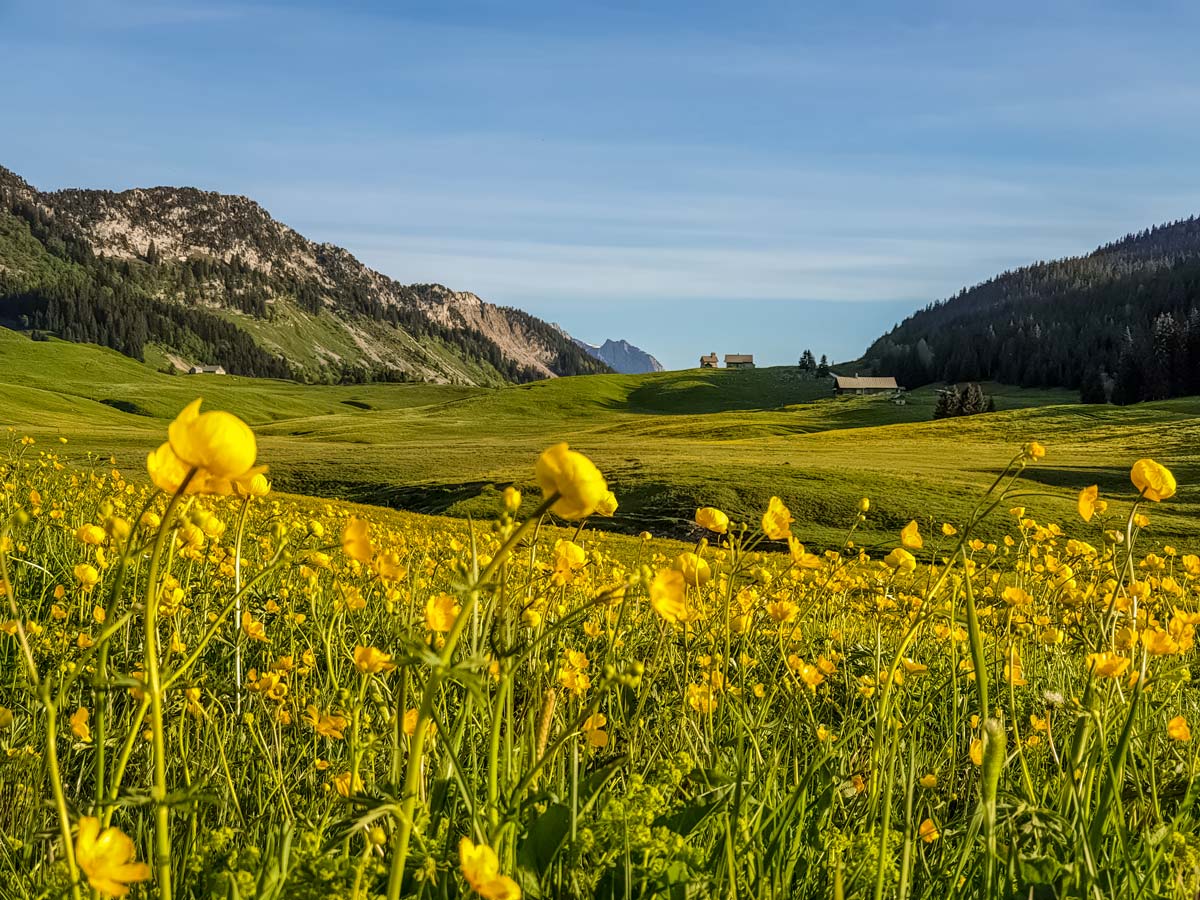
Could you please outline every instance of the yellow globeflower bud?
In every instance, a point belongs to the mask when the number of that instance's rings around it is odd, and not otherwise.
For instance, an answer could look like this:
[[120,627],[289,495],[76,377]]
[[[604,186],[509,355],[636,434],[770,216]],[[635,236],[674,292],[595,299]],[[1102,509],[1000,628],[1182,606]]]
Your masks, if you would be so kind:
[[173,450],[169,442],[164,442],[154,451],[147,455],[147,470],[151,480],[157,488],[167,493],[176,493],[189,473],[189,467],[177,455]]
[[618,502],[613,492],[609,489],[605,494],[596,507],[595,514],[605,517],[613,517],[618,506]]
[[85,524],[76,531],[76,539],[83,543],[93,545],[98,545],[103,543],[106,537],[105,529],[93,524]]
[[682,574],[687,584],[698,587],[704,585],[711,579],[712,573],[708,562],[693,552],[687,551],[678,555],[671,567]]
[[721,510],[713,507],[704,507],[697,509],[695,516],[695,523],[701,527],[718,534],[726,534],[730,523],[729,517]]
[[76,578],[85,589],[89,590],[99,582],[100,576],[98,571],[91,565],[84,563],[75,566],[73,572]]
[[585,455],[570,450],[566,443],[559,443],[545,450],[538,459],[535,466],[535,476],[545,497],[560,495],[550,510],[565,519],[577,520],[591,515],[605,498],[608,488],[605,479],[593,463]]
[[251,477],[239,479],[235,485],[239,493],[245,496],[256,497],[264,497],[270,492],[271,486],[269,481],[262,472],[255,472]]
[[253,468],[257,451],[255,436],[247,424],[235,415],[222,411],[199,412],[202,400],[198,399],[187,406],[169,426],[168,433],[171,449],[188,466],[198,468],[219,479],[237,479]]
[[1176,481],[1172,473],[1165,467],[1148,458],[1144,458],[1137,461],[1131,469],[1131,481],[1144,498],[1156,502],[1167,499],[1175,494],[1177,486]]

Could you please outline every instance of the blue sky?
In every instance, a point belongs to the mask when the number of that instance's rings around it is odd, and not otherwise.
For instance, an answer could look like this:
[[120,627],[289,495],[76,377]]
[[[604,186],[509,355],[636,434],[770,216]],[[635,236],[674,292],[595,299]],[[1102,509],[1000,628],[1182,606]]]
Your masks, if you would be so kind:
[[43,189],[184,184],[254,197],[278,218],[314,239],[336,242],[400,281],[437,281],[550,318],[585,340],[626,337],[674,367],[691,366],[702,352],[755,352],[764,363],[791,363],[805,347],[846,360],[911,310],[1015,265],[1084,251],[1131,230],[1200,211],[1200,56],[1194,49],[1200,10],[1192,3],[855,3],[575,2],[337,3],[0,0],[0,51],[8,76],[0,90],[0,161]]

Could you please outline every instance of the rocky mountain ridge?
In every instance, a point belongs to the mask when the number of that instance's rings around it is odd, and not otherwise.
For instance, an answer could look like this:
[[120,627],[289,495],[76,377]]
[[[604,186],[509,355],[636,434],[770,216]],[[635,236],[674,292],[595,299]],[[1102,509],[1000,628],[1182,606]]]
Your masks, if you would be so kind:
[[[191,361],[223,364],[237,372],[239,359],[221,359],[221,348],[190,333],[207,327],[193,323],[182,337],[159,325],[161,318],[214,317],[242,332],[261,352],[284,361],[296,376],[310,381],[376,377],[481,384],[607,371],[607,367],[548,324],[521,311],[488,303],[476,295],[435,284],[402,284],[365,266],[343,247],[311,241],[277,220],[252,199],[183,187],[138,188],[120,192],[76,189],[41,192],[0,166],[0,214],[9,217],[0,237],[0,286],[9,296],[25,295],[19,302],[6,304],[0,292],[0,318],[18,312],[32,325],[73,335],[82,311],[76,294],[66,298],[45,297],[68,275],[30,249],[24,230],[84,282],[122,285],[139,306],[149,308],[147,341]],[[98,328],[102,338],[112,329]]]
[[623,339],[618,340],[606,339],[602,345],[595,345],[573,338],[576,344],[597,359],[603,362],[615,371],[622,374],[643,374],[663,371],[664,367],[654,356]]

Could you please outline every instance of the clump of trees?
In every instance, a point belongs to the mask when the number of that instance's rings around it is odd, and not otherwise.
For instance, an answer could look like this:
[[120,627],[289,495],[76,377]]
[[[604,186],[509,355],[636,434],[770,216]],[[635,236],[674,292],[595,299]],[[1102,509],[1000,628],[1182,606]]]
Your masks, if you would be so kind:
[[978,383],[969,383],[962,387],[954,385],[939,391],[934,413],[934,419],[939,419],[972,415],[995,411],[995,399],[987,395]]
[[822,354],[818,363],[811,350],[806,349],[802,353],[798,363],[801,374],[816,377],[828,377],[830,374],[830,365],[826,355]]

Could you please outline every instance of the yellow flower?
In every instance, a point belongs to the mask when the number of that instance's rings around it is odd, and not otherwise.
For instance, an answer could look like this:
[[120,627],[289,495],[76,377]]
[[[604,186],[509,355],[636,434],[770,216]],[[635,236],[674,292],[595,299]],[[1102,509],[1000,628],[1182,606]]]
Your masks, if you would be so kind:
[[1183,716],[1176,716],[1169,721],[1167,725],[1167,734],[1173,740],[1180,742],[1185,742],[1190,741],[1191,735],[1189,726],[1186,720]]
[[361,777],[353,776],[350,771],[347,771],[333,778],[333,782],[335,789],[340,796],[349,798],[353,793],[361,792],[364,786]]
[[103,543],[107,536],[103,528],[93,524],[85,524],[76,531],[76,537],[80,542],[91,545],[99,545]]
[[1092,485],[1081,490],[1078,496],[1077,507],[1079,513],[1085,522],[1090,522],[1096,511],[1096,502],[1098,495],[1098,485]]
[[72,731],[82,742],[91,742],[91,734],[88,722],[90,714],[86,708],[80,707],[76,711],[70,718],[70,723]]
[[821,564],[821,558],[815,554],[808,552],[803,544],[798,541],[794,536],[789,536],[788,541],[789,551],[794,564],[799,568],[812,569],[820,568]]
[[167,493],[175,493],[181,486],[189,473],[190,469],[174,452],[169,442],[164,442],[158,448],[147,455],[147,470],[153,484],[161,490]]
[[769,502],[767,511],[762,515],[762,531],[770,540],[785,540],[790,534],[790,524],[795,521],[789,510],[778,497],[772,496]]
[[595,465],[585,455],[569,450],[567,443],[560,443],[549,448],[540,455],[535,465],[535,476],[545,498],[557,494],[558,498],[550,510],[564,519],[574,520],[584,518],[592,514],[608,493],[607,483]]
[[902,546],[911,550],[922,549],[924,544],[923,539],[919,533],[919,528],[916,520],[912,520],[900,531],[900,537]]
[[444,633],[450,631],[454,624],[461,609],[454,596],[446,593],[440,593],[431,597],[427,602],[425,612],[425,618],[427,629],[433,632]]
[[1131,659],[1109,652],[1091,653],[1086,655],[1086,667],[1094,672],[1096,676],[1101,677],[1113,678],[1118,677],[1124,673],[1131,663]]
[[354,662],[359,671],[365,674],[377,674],[392,671],[395,667],[391,654],[382,651],[372,646],[357,645],[354,651]]
[[1166,630],[1159,628],[1152,628],[1143,632],[1141,636],[1142,643],[1151,655],[1172,655],[1182,652],[1183,648],[1177,640]]
[[915,570],[916,566],[916,561],[912,554],[902,548],[894,548],[883,560],[886,565],[891,568],[898,571],[911,572]]
[[609,742],[609,735],[603,730],[607,721],[604,715],[597,712],[589,716],[582,726],[582,730],[590,746],[594,748],[602,748],[607,746]]
[[257,471],[248,477],[244,476],[234,481],[234,487],[237,493],[245,496],[256,497],[263,497],[269,494],[271,487],[270,482],[262,472]]
[[109,897],[122,897],[129,893],[129,884],[149,880],[152,874],[148,864],[136,862],[136,849],[131,839],[115,826],[101,830],[99,819],[89,816],[80,818],[75,846],[76,861],[85,874],[91,887],[103,895]]
[[780,624],[785,624],[795,619],[799,611],[799,607],[795,602],[785,599],[769,601],[766,606],[766,611],[769,617],[774,621]]
[[342,547],[347,556],[363,564],[368,564],[376,553],[370,538],[368,522],[353,516],[347,523],[343,530],[342,537]]
[[687,689],[687,703],[697,712],[704,715],[711,714],[716,710],[718,703],[717,699],[709,685],[699,684],[690,684]]
[[511,484],[503,491],[503,503],[506,511],[514,516],[519,511],[522,500],[522,496],[521,491]]
[[585,567],[587,560],[586,551],[572,541],[563,539],[555,540],[554,551],[555,564],[552,579],[553,583],[559,586],[564,586],[573,582],[577,573]]
[[492,848],[484,844],[477,845],[468,838],[464,836],[460,842],[460,867],[463,875],[473,891],[486,900],[520,900],[521,890],[515,881],[500,873],[498,857]]
[[693,552],[686,551],[678,555],[671,567],[682,574],[686,583],[692,586],[699,587],[711,580],[711,568],[705,560]]
[[1136,461],[1131,470],[1131,481],[1145,499],[1157,502],[1167,499],[1175,494],[1177,486],[1176,481],[1172,473],[1165,467],[1148,458],[1144,458]]
[[1008,658],[1004,666],[1004,674],[1006,681],[1012,685],[1017,686],[1023,686],[1029,684],[1023,675],[1023,667],[1021,659],[1015,648],[1009,650]]
[[937,774],[929,773],[919,778],[919,783],[923,788],[928,789],[936,788],[938,781]]
[[306,707],[306,714],[309,722],[317,733],[328,738],[341,740],[347,724],[345,716],[338,714],[330,715],[320,714],[317,708],[311,704]]
[[270,642],[265,633],[265,627],[262,622],[255,620],[249,611],[244,611],[241,620],[241,625],[243,632],[249,639],[264,642]]
[[613,492],[609,489],[596,506],[595,513],[600,516],[605,517],[612,517],[615,513],[618,507],[618,502]]
[[918,833],[922,841],[927,844],[936,841],[940,836],[940,832],[934,822],[930,818],[926,818],[919,824]]
[[1033,603],[1033,597],[1026,591],[1016,586],[1007,586],[1002,592],[1001,598],[1010,606],[1019,607],[1028,606]]
[[1036,441],[1031,441],[1024,445],[1023,450],[1024,455],[1033,460],[1040,460],[1045,457],[1046,451],[1043,445]]
[[948,537],[953,536],[958,533],[956,527],[947,522],[942,524],[941,529],[943,535]]
[[825,681],[825,676],[815,665],[805,662],[793,653],[787,660],[789,667],[795,672],[802,682],[815,692],[816,688]]
[[76,579],[82,586],[86,590],[90,591],[98,582],[100,578],[99,572],[91,565],[85,563],[74,566],[73,573]]
[[726,534],[730,523],[729,517],[719,509],[712,507],[704,507],[697,509],[695,516],[695,523],[701,527],[718,534]]
[[979,737],[972,740],[969,749],[969,756],[973,764],[977,766],[982,766],[983,758],[983,741]]
[[666,621],[671,624],[689,621],[689,614],[684,597],[685,579],[682,573],[674,569],[666,569],[658,572],[649,587],[650,603],[654,610]]
[[246,475],[254,466],[257,450],[255,437],[249,426],[235,415],[222,411],[199,412],[202,400],[198,399],[186,406],[168,428],[169,444],[176,456],[189,467],[198,469],[217,479],[232,481]]

